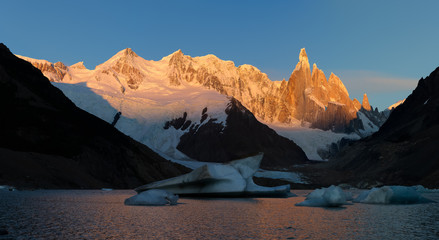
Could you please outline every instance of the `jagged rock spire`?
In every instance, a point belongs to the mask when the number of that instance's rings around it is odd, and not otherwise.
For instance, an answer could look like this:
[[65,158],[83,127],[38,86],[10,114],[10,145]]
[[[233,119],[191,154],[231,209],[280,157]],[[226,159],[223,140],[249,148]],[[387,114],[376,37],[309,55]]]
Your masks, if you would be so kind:
[[288,81],[288,89],[285,98],[288,103],[291,107],[293,116],[295,117],[302,118],[299,116],[303,116],[305,109],[304,110],[305,101],[305,97],[303,94],[304,90],[308,88],[312,85],[311,78],[311,74],[310,67],[308,59],[306,52],[304,48],[302,48],[299,56],[299,60]]
[[370,106],[368,98],[366,93],[364,93],[362,102],[362,106],[365,110],[370,111],[371,111],[371,106]]
[[359,110],[360,110],[362,105],[361,104],[355,97],[353,100],[353,104],[356,109]]
[[305,48],[302,48],[300,52],[299,59],[300,62],[309,62],[308,59]]

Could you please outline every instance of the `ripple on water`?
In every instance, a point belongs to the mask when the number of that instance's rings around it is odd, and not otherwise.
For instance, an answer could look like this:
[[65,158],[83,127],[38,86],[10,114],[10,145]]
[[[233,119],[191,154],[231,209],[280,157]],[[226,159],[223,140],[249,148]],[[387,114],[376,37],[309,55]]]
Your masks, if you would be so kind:
[[[201,239],[343,239],[437,239],[439,235],[439,204],[395,205],[380,205],[354,204],[339,209],[299,207],[293,205],[302,201],[308,191],[297,191],[300,197],[281,199],[270,198],[246,199],[180,199],[179,204],[175,206],[152,207],[138,206],[124,206],[123,201],[136,193],[132,191],[52,190],[36,191],[0,192],[0,235],[0,239]],[[439,202],[439,193],[425,195]],[[2,228],[8,233],[1,235]]]

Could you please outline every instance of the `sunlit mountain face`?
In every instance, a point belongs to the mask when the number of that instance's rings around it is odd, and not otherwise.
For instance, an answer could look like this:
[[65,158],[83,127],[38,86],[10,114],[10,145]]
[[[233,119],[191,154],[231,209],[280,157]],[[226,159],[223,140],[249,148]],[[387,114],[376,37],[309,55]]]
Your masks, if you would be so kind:
[[[67,67],[60,62],[54,63],[20,56],[42,71],[44,75],[66,94],[76,105],[114,125],[121,131],[167,156],[175,159],[202,158],[187,149],[188,143],[183,143],[181,139],[190,139],[195,146],[198,141],[206,141],[206,136],[197,140],[187,134],[199,134],[198,129],[207,124],[218,129],[209,140],[223,134],[229,124],[226,109],[231,105],[231,98],[235,99],[259,121],[276,130],[277,133],[292,140],[302,148],[309,159],[318,160],[326,158],[328,146],[344,138],[355,139],[369,135],[377,130],[386,119],[385,115],[370,107],[366,94],[361,104],[357,99],[350,100],[348,91],[340,79],[332,72],[327,80],[323,71],[314,64],[311,70],[305,48],[300,51],[299,60],[288,81],[272,81],[256,67],[249,65],[235,66],[234,62],[222,60],[213,55],[198,57],[192,57],[185,55],[179,50],[157,61],[146,60],[129,49],[124,49],[92,70],[86,69],[82,62]],[[213,161],[231,157],[233,150],[223,152],[224,157],[212,156],[219,153],[211,154],[206,158]],[[184,124],[171,127],[163,127],[174,119],[182,119]],[[205,159],[207,154],[202,154]]]

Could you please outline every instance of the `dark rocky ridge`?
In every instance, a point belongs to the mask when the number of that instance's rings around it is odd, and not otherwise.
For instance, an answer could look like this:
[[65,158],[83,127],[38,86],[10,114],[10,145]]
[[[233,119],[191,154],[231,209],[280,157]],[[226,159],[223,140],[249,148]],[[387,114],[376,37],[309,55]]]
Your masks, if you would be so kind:
[[439,188],[439,153],[438,149],[439,143],[439,67],[426,78],[420,79],[416,88],[403,104],[397,107],[390,115],[378,132],[371,136],[354,144],[337,155],[329,167],[346,173],[340,181],[354,182],[378,182],[384,184],[401,184],[408,185],[421,184],[428,187]]
[[[225,110],[227,115],[226,126],[216,122],[215,119],[209,119],[208,122],[200,126],[191,123],[190,120],[186,120],[186,115],[180,118],[170,121],[165,124],[165,128],[173,127],[184,130],[190,126],[190,130],[181,137],[177,149],[194,159],[201,161],[216,162],[225,162],[258,153],[259,152],[264,152],[264,157],[261,164],[263,168],[275,169],[290,168],[296,164],[306,163],[308,160],[303,150],[292,141],[279,135],[273,130],[258,121],[250,111],[243,106],[238,100],[231,98],[229,105]],[[202,118],[203,122],[207,117],[208,111],[206,108],[202,113]]]
[[174,164],[164,159],[147,147],[126,136],[104,121],[78,108],[58,89],[51,85],[48,79],[43,76],[40,70],[36,69],[29,63],[14,56],[5,45],[0,44],[0,108],[2,113],[0,117],[0,184],[5,184],[28,188],[100,188],[104,187],[119,188],[132,188],[142,184],[182,174],[189,170],[181,166]]

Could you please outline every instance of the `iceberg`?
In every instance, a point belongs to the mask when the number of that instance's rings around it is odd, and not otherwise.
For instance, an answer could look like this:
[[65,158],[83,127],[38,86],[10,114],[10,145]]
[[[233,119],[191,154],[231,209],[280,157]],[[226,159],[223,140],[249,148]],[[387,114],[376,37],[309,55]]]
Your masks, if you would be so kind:
[[411,204],[422,203],[435,202],[423,197],[416,189],[412,187],[398,186],[384,186],[379,188],[373,188],[370,190],[364,191],[353,201],[358,203],[381,204]]
[[338,207],[348,203],[347,201],[352,199],[352,195],[349,193],[345,193],[341,188],[337,186],[331,185],[330,187],[326,188],[317,189],[312,192],[306,197],[305,201],[295,204],[297,206],[322,207]]
[[208,164],[195,169],[191,172],[180,176],[155,182],[135,188],[135,192],[141,192],[152,189],[160,189],[172,192],[181,196],[227,197],[286,197],[290,196],[290,186],[286,185],[274,187],[265,187],[256,185],[253,181],[252,177],[259,168],[263,156],[263,152],[257,155],[233,161],[225,164]]
[[127,205],[150,205],[154,206],[167,205],[176,205],[179,198],[178,195],[175,195],[167,191],[163,190],[156,189],[152,189],[152,190],[145,191],[140,193],[125,200],[124,204]]
[[16,191],[16,188],[12,186],[4,185],[0,185],[0,191]]
[[415,185],[417,186],[412,186],[412,188],[414,188],[417,192],[422,193],[439,193],[439,189],[433,189],[425,188],[424,186],[420,185]]

